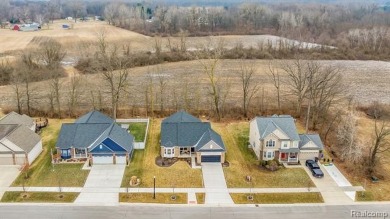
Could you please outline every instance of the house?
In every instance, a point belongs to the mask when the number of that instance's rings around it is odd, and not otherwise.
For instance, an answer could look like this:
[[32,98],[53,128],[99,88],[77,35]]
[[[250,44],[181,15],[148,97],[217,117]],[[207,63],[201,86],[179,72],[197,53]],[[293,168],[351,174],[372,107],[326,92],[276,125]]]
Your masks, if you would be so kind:
[[199,119],[183,111],[180,111],[163,120],[161,126],[161,156],[165,158],[170,158],[174,157],[181,158],[186,158],[195,157],[198,164],[205,162],[216,162],[225,163],[225,153],[226,151],[225,146],[220,135],[213,130],[209,122],[203,122]]
[[288,115],[281,115],[279,116],[275,115],[270,117],[256,117],[250,121],[250,133],[249,142],[256,155],[259,160],[272,160],[276,159],[280,162],[293,163],[298,163],[299,160],[314,159],[316,157],[320,157],[323,147],[320,137],[317,135],[306,135],[308,134],[298,135],[294,119]]
[[88,157],[93,164],[128,164],[133,152],[134,137],[125,129],[121,128],[113,119],[97,111],[92,111],[82,116],[73,123],[66,123],[62,124],[61,130],[56,144],[57,152],[61,158],[67,160],[67,159],[86,160]]
[[0,119],[0,165],[23,165],[27,164],[31,165],[34,160],[38,157],[42,150],[42,143],[41,139],[39,135],[35,133],[35,124],[34,120],[26,115],[22,115],[12,112]]

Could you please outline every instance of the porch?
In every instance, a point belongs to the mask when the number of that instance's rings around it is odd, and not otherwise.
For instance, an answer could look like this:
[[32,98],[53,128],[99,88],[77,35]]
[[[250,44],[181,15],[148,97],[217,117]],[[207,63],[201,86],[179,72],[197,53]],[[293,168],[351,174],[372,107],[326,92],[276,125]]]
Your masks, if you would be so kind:
[[286,163],[298,163],[298,152],[280,152],[279,155],[279,162]]
[[194,147],[179,147],[179,153],[178,157],[181,158],[189,158],[193,156],[196,156],[195,149]]

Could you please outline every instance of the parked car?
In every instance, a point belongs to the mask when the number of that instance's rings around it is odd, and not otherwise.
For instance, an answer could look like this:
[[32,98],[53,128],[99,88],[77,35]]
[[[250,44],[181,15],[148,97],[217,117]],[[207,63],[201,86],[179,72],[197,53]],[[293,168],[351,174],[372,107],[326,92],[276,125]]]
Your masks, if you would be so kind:
[[306,160],[305,165],[309,168],[312,173],[313,176],[319,178],[323,177],[324,175],[319,166],[314,160]]

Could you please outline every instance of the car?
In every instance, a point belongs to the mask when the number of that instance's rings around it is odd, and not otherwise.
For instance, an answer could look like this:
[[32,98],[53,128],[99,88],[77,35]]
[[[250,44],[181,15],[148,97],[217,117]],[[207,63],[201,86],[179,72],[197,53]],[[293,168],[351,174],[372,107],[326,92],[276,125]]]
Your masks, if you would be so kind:
[[309,168],[312,173],[313,176],[319,178],[323,177],[324,175],[319,166],[314,160],[306,160],[305,165]]

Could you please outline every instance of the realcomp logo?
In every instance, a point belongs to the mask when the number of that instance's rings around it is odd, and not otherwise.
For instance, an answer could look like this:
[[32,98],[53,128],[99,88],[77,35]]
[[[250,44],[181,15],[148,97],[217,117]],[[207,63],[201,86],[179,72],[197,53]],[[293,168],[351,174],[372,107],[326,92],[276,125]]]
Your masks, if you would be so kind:
[[362,217],[367,218],[387,218],[389,217],[389,213],[387,212],[380,212],[372,211],[362,210],[364,211],[351,210],[351,217],[355,217],[358,218]]

